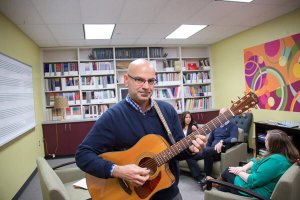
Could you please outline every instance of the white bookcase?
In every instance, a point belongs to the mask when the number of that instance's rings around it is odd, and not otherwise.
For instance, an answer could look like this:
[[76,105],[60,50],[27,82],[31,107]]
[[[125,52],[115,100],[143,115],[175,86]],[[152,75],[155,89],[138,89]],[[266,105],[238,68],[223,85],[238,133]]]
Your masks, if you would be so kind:
[[158,83],[155,87],[153,98],[166,101],[173,105],[176,110],[180,113],[185,110],[189,110],[193,112],[198,112],[212,109],[211,76],[211,70],[208,48],[200,47],[179,47],[120,47],[68,48],[51,49],[46,48],[42,50],[43,60],[43,69],[45,120],[59,120],[59,113],[53,108],[55,96],[64,96],[68,98],[69,106],[66,110],[66,119],[73,119],[97,118],[111,106],[121,100],[121,90],[123,97],[126,90],[124,84],[124,75],[130,62],[138,58],[148,59],[156,67],[156,76]]

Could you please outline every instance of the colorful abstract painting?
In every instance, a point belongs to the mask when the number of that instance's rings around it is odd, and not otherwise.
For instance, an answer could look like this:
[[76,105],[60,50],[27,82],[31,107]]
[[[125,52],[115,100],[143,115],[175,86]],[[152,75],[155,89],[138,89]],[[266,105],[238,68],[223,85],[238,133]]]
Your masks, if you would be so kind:
[[244,52],[245,79],[246,83],[246,91],[253,90],[259,98],[259,102],[258,106],[260,109],[277,110],[295,112],[300,112],[300,33],[291,36],[276,40],[260,45],[245,49]]

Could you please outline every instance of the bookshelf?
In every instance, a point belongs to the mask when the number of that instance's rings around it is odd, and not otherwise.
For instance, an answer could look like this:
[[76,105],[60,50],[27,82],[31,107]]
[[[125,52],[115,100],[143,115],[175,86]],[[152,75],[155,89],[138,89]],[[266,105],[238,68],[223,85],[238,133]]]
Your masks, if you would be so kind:
[[44,97],[45,112],[44,121],[60,120],[58,111],[53,108],[54,100],[55,96],[64,96],[68,98],[69,106],[66,110],[66,120],[93,118],[97,118],[110,107],[122,99],[120,93],[125,91],[124,78],[129,63],[138,58],[148,59],[156,67],[156,77],[159,81],[154,90],[153,98],[162,100],[171,103],[179,114],[185,110],[196,112],[208,111],[212,109],[211,76],[211,69],[209,57],[209,49],[204,47],[148,47],[99,47],[91,48],[87,47],[77,48],[66,48],[54,49],[46,48],[42,50],[43,60]]

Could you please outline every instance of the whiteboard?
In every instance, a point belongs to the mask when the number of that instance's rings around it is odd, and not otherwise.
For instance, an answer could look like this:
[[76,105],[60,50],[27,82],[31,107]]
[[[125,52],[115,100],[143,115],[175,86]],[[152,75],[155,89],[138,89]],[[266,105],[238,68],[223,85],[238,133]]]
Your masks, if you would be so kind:
[[1,53],[0,54],[0,147],[31,129],[35,127],[35,121],[34,102],[33,93],[32,74],[32,70],[31,66],[25,64],[7,56]]

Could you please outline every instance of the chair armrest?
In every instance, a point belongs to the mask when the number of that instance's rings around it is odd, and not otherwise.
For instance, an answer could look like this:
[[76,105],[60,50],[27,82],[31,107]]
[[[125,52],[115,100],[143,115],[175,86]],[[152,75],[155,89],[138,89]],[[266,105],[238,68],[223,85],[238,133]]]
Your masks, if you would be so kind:
[[269,200],[271,199],[262,196],[254,192],[249,190],[235,185],[227,182],[221,181],[214,179],[208,179],[210,180],[206,180],[207,188],[207,190],[211,190],[212,188],[212,183],[213,183],[227,187],[235,190],[243,192],[258,199],[263,200]]
[[221,166],[220,166],[221,171],[225,170],[227,167],[232,166],[238,166],[239,162],[247,160],[247,144],[245,143],[239,143],[241,144],[236,144],[236,145],[228,149],[227,150],[225,153],[221,153]]
[[56,173],[63,183],[65,183],[75,181],[80,179],[85,178],[85,173],[77,167],[75,167],[71,168],[61,169],[55,170]]

